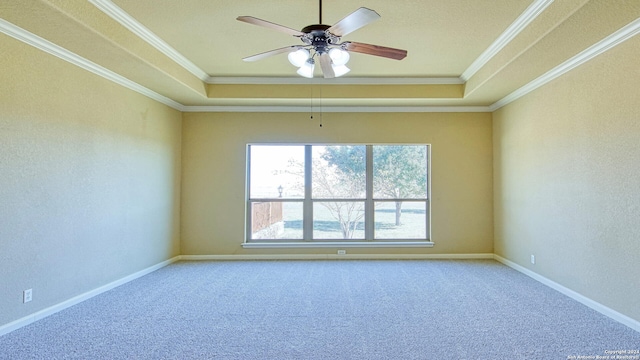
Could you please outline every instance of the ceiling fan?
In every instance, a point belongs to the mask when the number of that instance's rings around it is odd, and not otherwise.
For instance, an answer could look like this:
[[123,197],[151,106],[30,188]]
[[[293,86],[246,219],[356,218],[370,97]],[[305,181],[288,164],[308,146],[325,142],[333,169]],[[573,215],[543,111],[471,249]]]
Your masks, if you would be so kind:
[[345,66],[350,57],[349,52],[354,52],[383,57],[397,60],[401,60],[407,56],[407,51],[403,50],[375,45],[349,41],[340,43],[342,37],[380,18],[379,14],[373,10],[363,7],[356,10],[332,26],[322,24],[322,0],[319,0],[319,24],[308,25],[300,31],[250,16],[240,16],[236,20],[278,31],[300,38],[304,45],[293,45],[265,52],[242,59],[249,62],[259,60],[282,53],[289,53],[288,58],[293,65],[299,67],[298,74],[312,79],[315,63],[317,57],[323,73],[324,78],[333,78],[341,76],[351,71]]

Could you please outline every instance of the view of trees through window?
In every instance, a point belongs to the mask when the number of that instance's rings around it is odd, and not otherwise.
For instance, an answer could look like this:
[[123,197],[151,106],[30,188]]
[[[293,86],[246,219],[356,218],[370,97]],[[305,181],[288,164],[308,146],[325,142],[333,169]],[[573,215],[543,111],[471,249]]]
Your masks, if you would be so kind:
[[427,240],[429,221],[428,171],[429,145],[248,145],[248,198],[247,227],[250,241],[289,240],[365,241],[370,240]]

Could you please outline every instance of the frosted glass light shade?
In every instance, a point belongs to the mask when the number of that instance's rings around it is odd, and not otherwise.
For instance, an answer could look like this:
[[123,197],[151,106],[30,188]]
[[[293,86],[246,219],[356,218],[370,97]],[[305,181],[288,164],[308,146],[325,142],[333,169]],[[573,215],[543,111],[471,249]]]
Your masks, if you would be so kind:
[[350,57],[349,53],[347,51],[337,48],[333,48],[329,51],[329,55],[331,58],[333,63],[337,66],[344,65],[349,61]]
[[308,59],[310,54],[309,50],[302,48],[295,51],[290,52],[288,55],[288,59],[293,66],[299,67],[303,66]]
[[308,59],[298,70],[297,73],[302,76],[305,77],[309,78],[313,78],[314,74],[314,72],[315,64],[312,59]]

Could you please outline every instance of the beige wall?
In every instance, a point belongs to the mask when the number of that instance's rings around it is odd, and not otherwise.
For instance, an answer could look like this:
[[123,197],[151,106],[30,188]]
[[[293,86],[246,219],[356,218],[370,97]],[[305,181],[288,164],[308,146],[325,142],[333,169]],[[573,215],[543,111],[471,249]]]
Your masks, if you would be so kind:
[[350,249],[348,253],[445,253],[493,253],[492,178],[492,159],[491,114],[485,113],[326,113],[322,115],[323,128],[319,127],[319,113],[312,121],[307,113],[184,113],[183,118],[183,179],[181,231],[181,252],[185,255],[277,254],[334,254],[336,249],[281,249],[271,250],[243,249],[241,245],[244,238],[246,144],[251,143],[428,143],[432,145],[432,239],[435,243],[434,248],[376,249]]
[[[640,68],[637,61],[640,57],[640,37],[637,36],[517,101],[494,113],[495,253],[634,319],[640,321],[640,92]],[[530,263],[530,254],[536,255],[536,265]]]
[[[181,113],[10,38],[0,36],[0,185],[0,326],[99,287],[177,255],[292,254],[333,254],[336,249],[243,249],[245,204],[245,147],[247,143],[428,143],[432,145],[432,238],[435,248],[349,249],[350,254],[460,254],[495,253],[640,322],[640,241],[640,149],[639,68],[633,60],[640,58],[640,36],[630,40],[493,114],[473,113],[327,113],[312,120],[304,113]],[[34,301],[22,305],[22,290],[33,288]],[[536,255],[536,265],[528,263],[531,254]]]
[[[333,254],[336,249],[243,249],[245,204],[245,147],[247,143],[428,143],[432,145],[432,248],[349,249],[350,254],[462,254],[495,253],[640,322],[640,224],[640,97],[639,36],[630,40],[493,114],[481,113],[328,113],[311,121],[306,113],[181,113],[1,34],[0,37],[0,258],[0,327],[178,255]],[[34,301],[22,305],[22,290],[33,288]],[[537,256],[535,266],[528,261],[531,254]]]
[[[94,289],[161,262],[179,254],[179,231],[181,116],[179,112],[1,34],[0,36],[0,169],[0,326]],[[33,302],[22,304],[22,290],[33,288]]]

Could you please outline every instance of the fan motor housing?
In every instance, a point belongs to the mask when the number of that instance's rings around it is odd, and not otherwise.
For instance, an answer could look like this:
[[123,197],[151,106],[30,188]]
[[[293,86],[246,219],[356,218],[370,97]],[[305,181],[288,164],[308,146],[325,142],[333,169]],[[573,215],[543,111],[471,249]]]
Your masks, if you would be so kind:
[[318,53],[326,52],[328,45],[338,43],[340,39],[327,31],[330,27],[329,25],[319,24],[315,24],[304,27],[301,31],[305,33],[305,37],[302,37],[302,41],[309,45],[312,45]]

